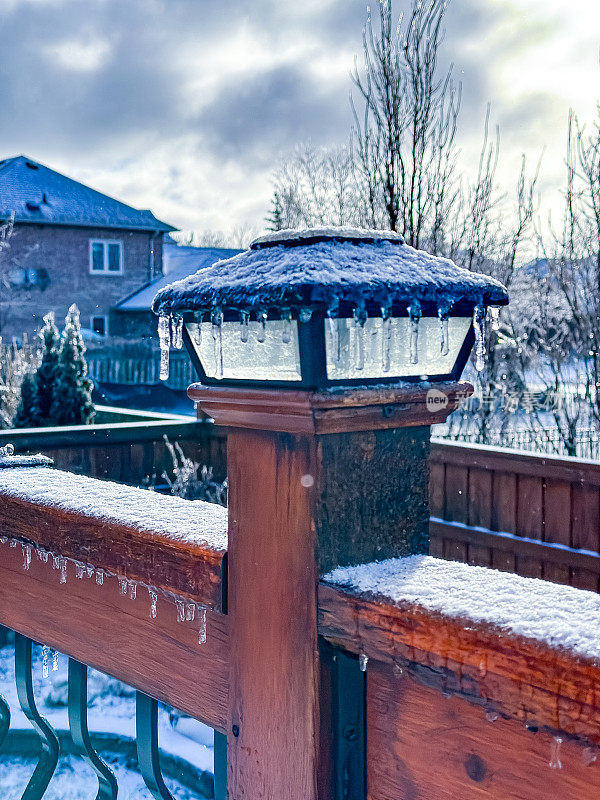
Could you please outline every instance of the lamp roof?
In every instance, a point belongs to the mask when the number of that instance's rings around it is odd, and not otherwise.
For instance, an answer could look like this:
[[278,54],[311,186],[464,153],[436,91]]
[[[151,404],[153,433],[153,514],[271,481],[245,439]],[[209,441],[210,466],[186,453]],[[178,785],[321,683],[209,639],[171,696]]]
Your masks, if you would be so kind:
[[460,267],[449,259],[431,255],[406,244],[397,232],[346,228],[310,228],[312,229],[278,231],[255,240],[247,251],[218,262],[164,288],[155,296],[152,307],[156,314],[180,314],[186,311],[206,312],[215,307],[254,311],[276,307],[296,309],[304,307],[327,309],[338,306],[340,302],[358,306],[369,304],[387,305],[415,300],[435,303],[440,308],[447,308],[461,301],[482,305],[505,305],[508,301],[507,289],[495,279]]

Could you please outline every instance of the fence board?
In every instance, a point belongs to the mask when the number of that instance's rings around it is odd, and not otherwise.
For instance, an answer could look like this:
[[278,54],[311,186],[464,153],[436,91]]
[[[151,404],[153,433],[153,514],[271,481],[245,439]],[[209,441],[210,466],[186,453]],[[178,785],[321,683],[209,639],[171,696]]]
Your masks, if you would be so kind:
[[[470,525],[491,528],[492,510],[492,472],[476,468],[469,470],[468,508],[468,521]],[[489,547],[477,544],[468,544],[468,562],[476,565],[491,566],[491,551]],[[436,516],[432,511],[432,516]]]
[[[516,533],[531,539],[543,540],[544,533],[543,512],[543,480],[535,477],[520,475],[517,478],[517,508]],[[517,569],[518,573],[528,577],[541,578],[543,571],[542,562],[527,555],[518,553],[517,558]]]

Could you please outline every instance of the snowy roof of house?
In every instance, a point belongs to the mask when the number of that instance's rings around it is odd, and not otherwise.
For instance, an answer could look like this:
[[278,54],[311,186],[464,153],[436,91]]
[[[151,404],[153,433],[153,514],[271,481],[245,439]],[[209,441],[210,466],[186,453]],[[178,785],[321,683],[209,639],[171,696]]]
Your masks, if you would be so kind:
[[166,274],[133,293],[117,304],[115,308],[120,311],[150,312],[155,295],[166,286],[189,276],[201,269],[211,265],[218,261],[229,258],[241,252],[240,250],[214,247],[203,247],[181,246],[167,236],[163,248],[163,267]]
[[500,631],[560,648],[580,656],[600,659],[600,594],[486,568],[424,556],[412,556],[348,567],[338,567],[323,578],[325,582],[358,594],[392,603],[399,607],[416,607],[473,624],[489,625]]
[[0,219],[14,218],[16,222],[56,225],[160,231],[165,232],[177,229],[157,219],[150,210],[139,210],[95,190],[23,155],[0,161]]
[[154,298],[153,309],[156,313],[176,313],[184,311],[206,311],[215,306],[234,309],[260,309],[272,307],[297,309],[303,306],[329,308],[343,302],[356,306],[368,301],[383,305],[414,300],[437,303],[441,307],[463,300],[486,305],[502,305],[508,302],[507,291],[497,280],[459,267],[448,259],[434,256],[406,245],[401,236],[395,232],[342,228],[312,228],[314,229],[281,231],[256,239],[247,251],[203,269],[191,276],[163,288]]

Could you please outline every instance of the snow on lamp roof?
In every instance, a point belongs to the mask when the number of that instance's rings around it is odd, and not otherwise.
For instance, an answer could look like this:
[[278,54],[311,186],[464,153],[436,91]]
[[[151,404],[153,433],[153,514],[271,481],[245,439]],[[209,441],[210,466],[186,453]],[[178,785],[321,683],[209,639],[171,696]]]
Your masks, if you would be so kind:
[[284,230],[255,239],[249,250],[200,270],[196,274],[165,287],[154,297],[153,310],[160,315],[177,315],[187,311],[206,313],[215,308],[256,311],[273,308],[297,310],[306,307],[325,310],[344,304],[354,307],[374,304],[379,307],[416,301],[434,304],[444,310],[463,300],[478,306],[505,305],[508,301],[507,291],[497,280],[459,267],[449,259],[434,256],[405,244],[402,237],[395,232],[344,228],[312,228],[301,230]]

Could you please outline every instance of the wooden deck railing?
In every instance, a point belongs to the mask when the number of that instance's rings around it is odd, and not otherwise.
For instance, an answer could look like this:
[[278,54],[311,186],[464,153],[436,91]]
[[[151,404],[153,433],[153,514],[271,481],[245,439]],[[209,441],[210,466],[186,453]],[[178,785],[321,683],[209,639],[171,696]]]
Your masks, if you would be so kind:
[[507,449],[433,441],[431,449],[430,493],[432,553],[447,558],[486,566],[597,591],[599,587],[600,563],[600,463],[574,458],[535,455]]
[[[457,565],[449,579],[468,608],[481,612],[460,614],[428,603],[427,587],[435,584],[436,559],[409,562],[423,570],[420,599],[406,593],[401,559],[365,567],[371,590],[329,576],[320,583],[318,629],[321,654],[320,703],[323,710],[319,749],[324,763],[334,762],[333,774],[321,780],[319,800],[401,800],[497,798],[587,800],[600,791],[600,671],[595,634],[600,616],[600,599],[592,594]],[[280,692],[292,707],[310,703],[303,683],[295,680],[293,658],[275,684],[264,686],[249,677],[263,658],[277,658],[277,652],[255,653],[249,664],[232,651],[233,641],[242,642],[254,609],[243,607],[253,574],[273,556],[259,548],[243,579],[233,570],[237,598],[233,617],[227,603],[227,511],[218,507],[160,496],[39,467],[17,467],[0,471],[0,622],[21,634],[20,675],[27,675],[27,640],[39,641],[68,655],[72,662],[95,667],[138,688],[138,750],[148,783],[161,798],[149,713],[142,698],[164,701],[203,721],[234,742],[239,733],[237,713],[254,701],[246,694],[259,685],[261,698]],[[81,673],[73,666],[69,690],[74,722],[86,709],[81,700]],[[216,798],[225,798],[222,737],[218,746]],[[298,730],[291,729],[289,742],[271,742],[290,757]],[[281,604],[272,600],[268,613],[283,620]],[[280,766],[257,758],[261,775]],[[233,761],[228,765],[238,787],[244,778]],[[271,619],[253,619],[248,631],[258,624],[271,628]],[[559,631],[549,627],[548,608],[552,608]],[[302,641],[292,640],[293,651],[302,651]],[[504,604],[499,612],[494,598],[503,596]],[[234,533],[244,535],[236,516]],[[568,631],[580,631],[571,642]],[[272,541],[278,553],[283,543]]]

